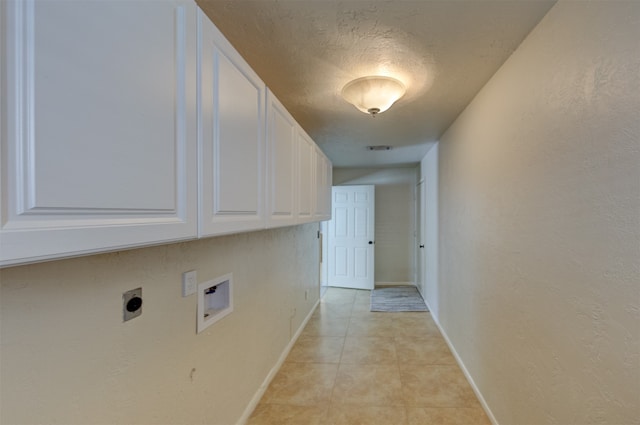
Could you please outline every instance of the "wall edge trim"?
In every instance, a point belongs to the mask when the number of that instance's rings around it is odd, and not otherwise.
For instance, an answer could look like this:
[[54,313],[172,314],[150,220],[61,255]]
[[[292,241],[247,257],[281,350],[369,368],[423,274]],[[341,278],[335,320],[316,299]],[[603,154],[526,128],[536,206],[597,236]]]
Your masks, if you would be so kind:
[[[476,384],[456,350],[448,336],[442,327],[437,317],[431,313],[433,319],[436,325],[439,330],[452,353],[455,359],[473,390],[486,414],[493,425],[499,425],[497,420]],[[426,299],[424,300],[430,313],[432,311]]]

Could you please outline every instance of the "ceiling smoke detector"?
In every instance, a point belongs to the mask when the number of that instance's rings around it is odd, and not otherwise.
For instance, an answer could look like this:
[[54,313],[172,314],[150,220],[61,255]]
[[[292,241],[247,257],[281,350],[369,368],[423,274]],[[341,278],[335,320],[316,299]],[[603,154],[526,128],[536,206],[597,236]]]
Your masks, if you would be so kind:
[[342,96],[348,102],[354,105],[357,109],[374,117],[390,108],[394,103],[404,95],[406,90],[404,85],[399,81],[393,78],[384,76],[368,76],[353,80],[345,85],[342,90]]
[[374,146],[367,146],[367,150],[372,151],[388,151],[392,149],[392,146],[386,145],[378,145]]

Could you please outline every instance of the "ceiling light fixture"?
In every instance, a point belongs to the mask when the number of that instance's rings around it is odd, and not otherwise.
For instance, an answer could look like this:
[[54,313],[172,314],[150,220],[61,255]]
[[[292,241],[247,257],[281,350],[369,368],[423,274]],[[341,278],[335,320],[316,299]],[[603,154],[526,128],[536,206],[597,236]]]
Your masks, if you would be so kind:
[[363,112],[374,116],[389,109],[394,103],[404,95],[406,90],[403,84],[399,81],[393,78],[384,76],[368,76],[356,79],[346,84],[342,90],[342,95],[346,101],[352,104],[358,109]]

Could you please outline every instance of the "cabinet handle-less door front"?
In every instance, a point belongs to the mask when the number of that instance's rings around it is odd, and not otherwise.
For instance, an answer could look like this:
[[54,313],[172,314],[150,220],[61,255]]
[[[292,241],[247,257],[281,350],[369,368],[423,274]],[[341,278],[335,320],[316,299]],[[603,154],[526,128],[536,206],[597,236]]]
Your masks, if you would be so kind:
[[298,167],[297,163],[298,157],[296,135],[296,123],[294,119],[272,93],[268,90],[267,96],[267,189],[266,187],[268,227],[286,226],[296,224],[297,214],[297,185]]
[[118,2],[108,1],[75,2],[22,0],[0,2],[0,16],[4,45],[2,91],[2,169],[0,221],[0,265],[16,264],[192,238],[197,236],[196,147],[196,52],[196,5],[191,1]]
[[299,128],[298,137],[298,223],[314,222],[314,210],[316,189],[314,181],[315,165],[315,161],[314,157],[315,151],[315,146],[312,140],[306,134],[303,130]]
[[259,229],[265,226],[264,211],[265,113],[265,85],[203,13],[199,11],[199,21],[201,37],[199,82],[200,102],[199,108],[200,120],[200,131],[199,150],[201,154],[200,185],[200,236],[210,236]]

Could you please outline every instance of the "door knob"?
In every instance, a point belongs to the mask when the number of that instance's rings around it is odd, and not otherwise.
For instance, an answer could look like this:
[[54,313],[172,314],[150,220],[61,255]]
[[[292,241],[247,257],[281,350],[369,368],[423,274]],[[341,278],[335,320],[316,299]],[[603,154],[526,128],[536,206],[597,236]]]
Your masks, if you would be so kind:
[[424,245],[420,245],[419,248],[424,248]]
[[370,241],[368,242],[370,245],[374,243],[373,241]]

